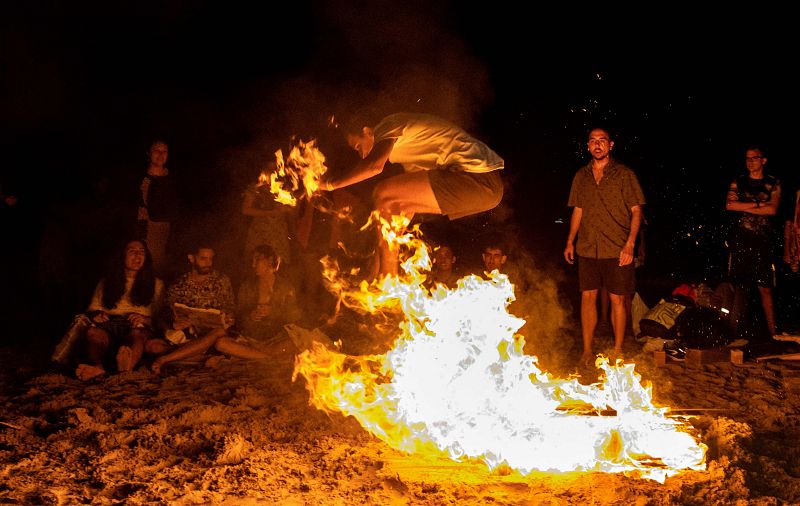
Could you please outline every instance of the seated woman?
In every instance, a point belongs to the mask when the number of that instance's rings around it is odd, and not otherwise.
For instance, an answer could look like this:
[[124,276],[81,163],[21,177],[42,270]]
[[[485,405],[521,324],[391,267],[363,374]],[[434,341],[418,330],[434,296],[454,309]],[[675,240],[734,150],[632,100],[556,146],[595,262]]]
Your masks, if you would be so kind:
[[296,303],[294,289],[284,276],[279,275],[281,260],[270,245],[262,244],[255,247],[252,256],[252,272],[243,282],[238,292],[237,309],[237,326],[240,333],[260,348],[269,348],[285,340],[286,335],[281,333],[285,324],[295,322],[301,317]]
[[151,256],[145,243],[140,240],[131,240],[126,243],[123,253],[112,264],[107,275],[98,283],[87,311],[91,324],[86,333],[85,346],[88,363],[82,363],[77,367],[76,376],[83,381],[105,374],[110,351],[116,350],[116,365],[118,372],[131,372],[141,358],[145,343],[152,335],[152,318],[162,299],[163,282],[154,275]]

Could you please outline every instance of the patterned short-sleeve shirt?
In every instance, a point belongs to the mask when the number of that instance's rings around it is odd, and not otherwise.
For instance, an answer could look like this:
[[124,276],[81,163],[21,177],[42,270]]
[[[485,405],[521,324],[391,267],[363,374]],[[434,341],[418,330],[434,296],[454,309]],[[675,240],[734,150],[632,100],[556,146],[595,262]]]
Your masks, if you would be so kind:
[[212,271],[204,280],[193,280],[188,272],[180,277],[167,289],[167,301],[170,308],[175,303],[180,303],[188,306],[205,309],[218,309],[230,316],[234,315],[235,305],[231,281],[227,276],[216,271]]
[[574,177],[567,206],[582,208],[582,215],[576,245],[577,254],[582,257],[602,259],[618,258],[630,233],[631,215],[631,207],[645,205],[644,196],[635,173],[628,167],[611,159],[606,167],[599,183],[594,180],[591,162],[579,170]]

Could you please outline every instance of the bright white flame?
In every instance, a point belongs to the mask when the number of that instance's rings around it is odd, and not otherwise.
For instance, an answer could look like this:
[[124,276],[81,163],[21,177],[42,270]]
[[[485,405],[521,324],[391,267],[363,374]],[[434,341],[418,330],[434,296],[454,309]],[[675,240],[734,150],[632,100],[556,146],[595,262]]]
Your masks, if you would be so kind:
[[313,405],[324,410],[354,416],[364,427],[391,446],[409,452],[444,452],[454,459],[480,458],[492,468],[504,463],[526,475],[533,470],[628,472],[659,480],[685,469],[703,469],[706,446],[695,441],[681,421],[666,416],[668,409],[653,406],[651,387],[642,385],[633,364],[609,365],[605,358],[599,358],[596,365],[605,372],[603,383],[586,386],[574,379],[558,379],[538,369],[536,357],[522,354],[524,339],[516,333],[526,322],[508,313],[507,307],[514,299],[513,286],[505,275],[494,272],[488,280],[471,275],[460,280],[455,290],[438,284],[431,292],[422,286],[430,262],[425,244],[415,236],[419,231],[407,232],[408,219],[395,217],[391,223],[381,221],[382,233],[399,250],[409,253],[399,278],[389,276],[349,292],[331,263],[325,266],[329,285],[341,291],[342,302],[370,313],[398,307],[404,315],[394,347],[384,355],[350,357],[316,344],[296,358],[295,375],[305,376]]

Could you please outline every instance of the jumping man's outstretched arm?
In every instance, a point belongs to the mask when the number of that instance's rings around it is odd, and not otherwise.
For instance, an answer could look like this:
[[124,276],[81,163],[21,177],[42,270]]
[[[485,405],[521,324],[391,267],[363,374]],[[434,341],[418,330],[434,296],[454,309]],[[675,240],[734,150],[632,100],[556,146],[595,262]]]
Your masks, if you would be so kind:
[[389,158],[396,139],[386,139],[377,143],[366,157],[360,161],[349,171],[339,178],[329,180],[321,185],[326,190],[333,190],[349,186],[380,174]]

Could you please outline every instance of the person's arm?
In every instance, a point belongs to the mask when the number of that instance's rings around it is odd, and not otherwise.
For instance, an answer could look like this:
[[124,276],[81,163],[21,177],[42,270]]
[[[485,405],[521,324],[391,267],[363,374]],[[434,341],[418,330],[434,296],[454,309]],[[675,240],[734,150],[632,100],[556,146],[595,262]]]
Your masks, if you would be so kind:
[[93,323],[103,323],[109,319],[102,302],[104,287],[104,279],[97,284],[91,301],[87,309],[87,315]]
[[780,185],[777,185],[772,192],[770,200],[766,202],[756,202],[756,207],[745,211],[746,212],[757,215],[763,215],[772,216],[777,214],[780,201],[781,193]]
[[356,164],[353,168],[340,177],[331,179],[322,184],[322,188],[329,191],[349,186],[375,176],[381,173],[392,151],[396,139],[384,139],[375,144],[373,148],[367,156]]
[[578,207],[574,207],[570,222],[570,227],[566,247],[564,251],[564,257],[569,264],[574,264],[574,242],[579,229],[582,216],[582,208]]
[[259,208],[255,203],[256,195],[256,191],[252,189],[248,189],[243,196],[241,211],[243,215],[255,217],[263,216],[267,216],[271,214],[273,210]]
[[797,257],[795,232],[793,222],[787,220],[784,224],[784,249],[783,262],[790,265],[795,259]]
[[619,265],[624,266],[629,264],[633,261],[634,255],[634,249],[635,241],[641,225],[642,215],[641,206],[637,205],[632,207],[631,208],[631,221],[629,235],[619,257]]
[[636,254],[636,258],[638,262],[638,266],[643,266],[645,261],[646,255],[646,251],[645,230],[646,224],[643,214],[642,216],[642,221],[643,227],[641,224],[639,229],[638,238],[638,246]]
[[757,208],[757,202],[740,202],[738,198],[738,186],[735,180],[730,183],[726,201],[726,210],[728,211],[749,212]]
[[232,285],[230,280],[227,276],[223,276],[221,280],[220,301],[220,309],[226,316],[226,320],[229,325],[233,325],[235,322],[235,298],[234,298]]

